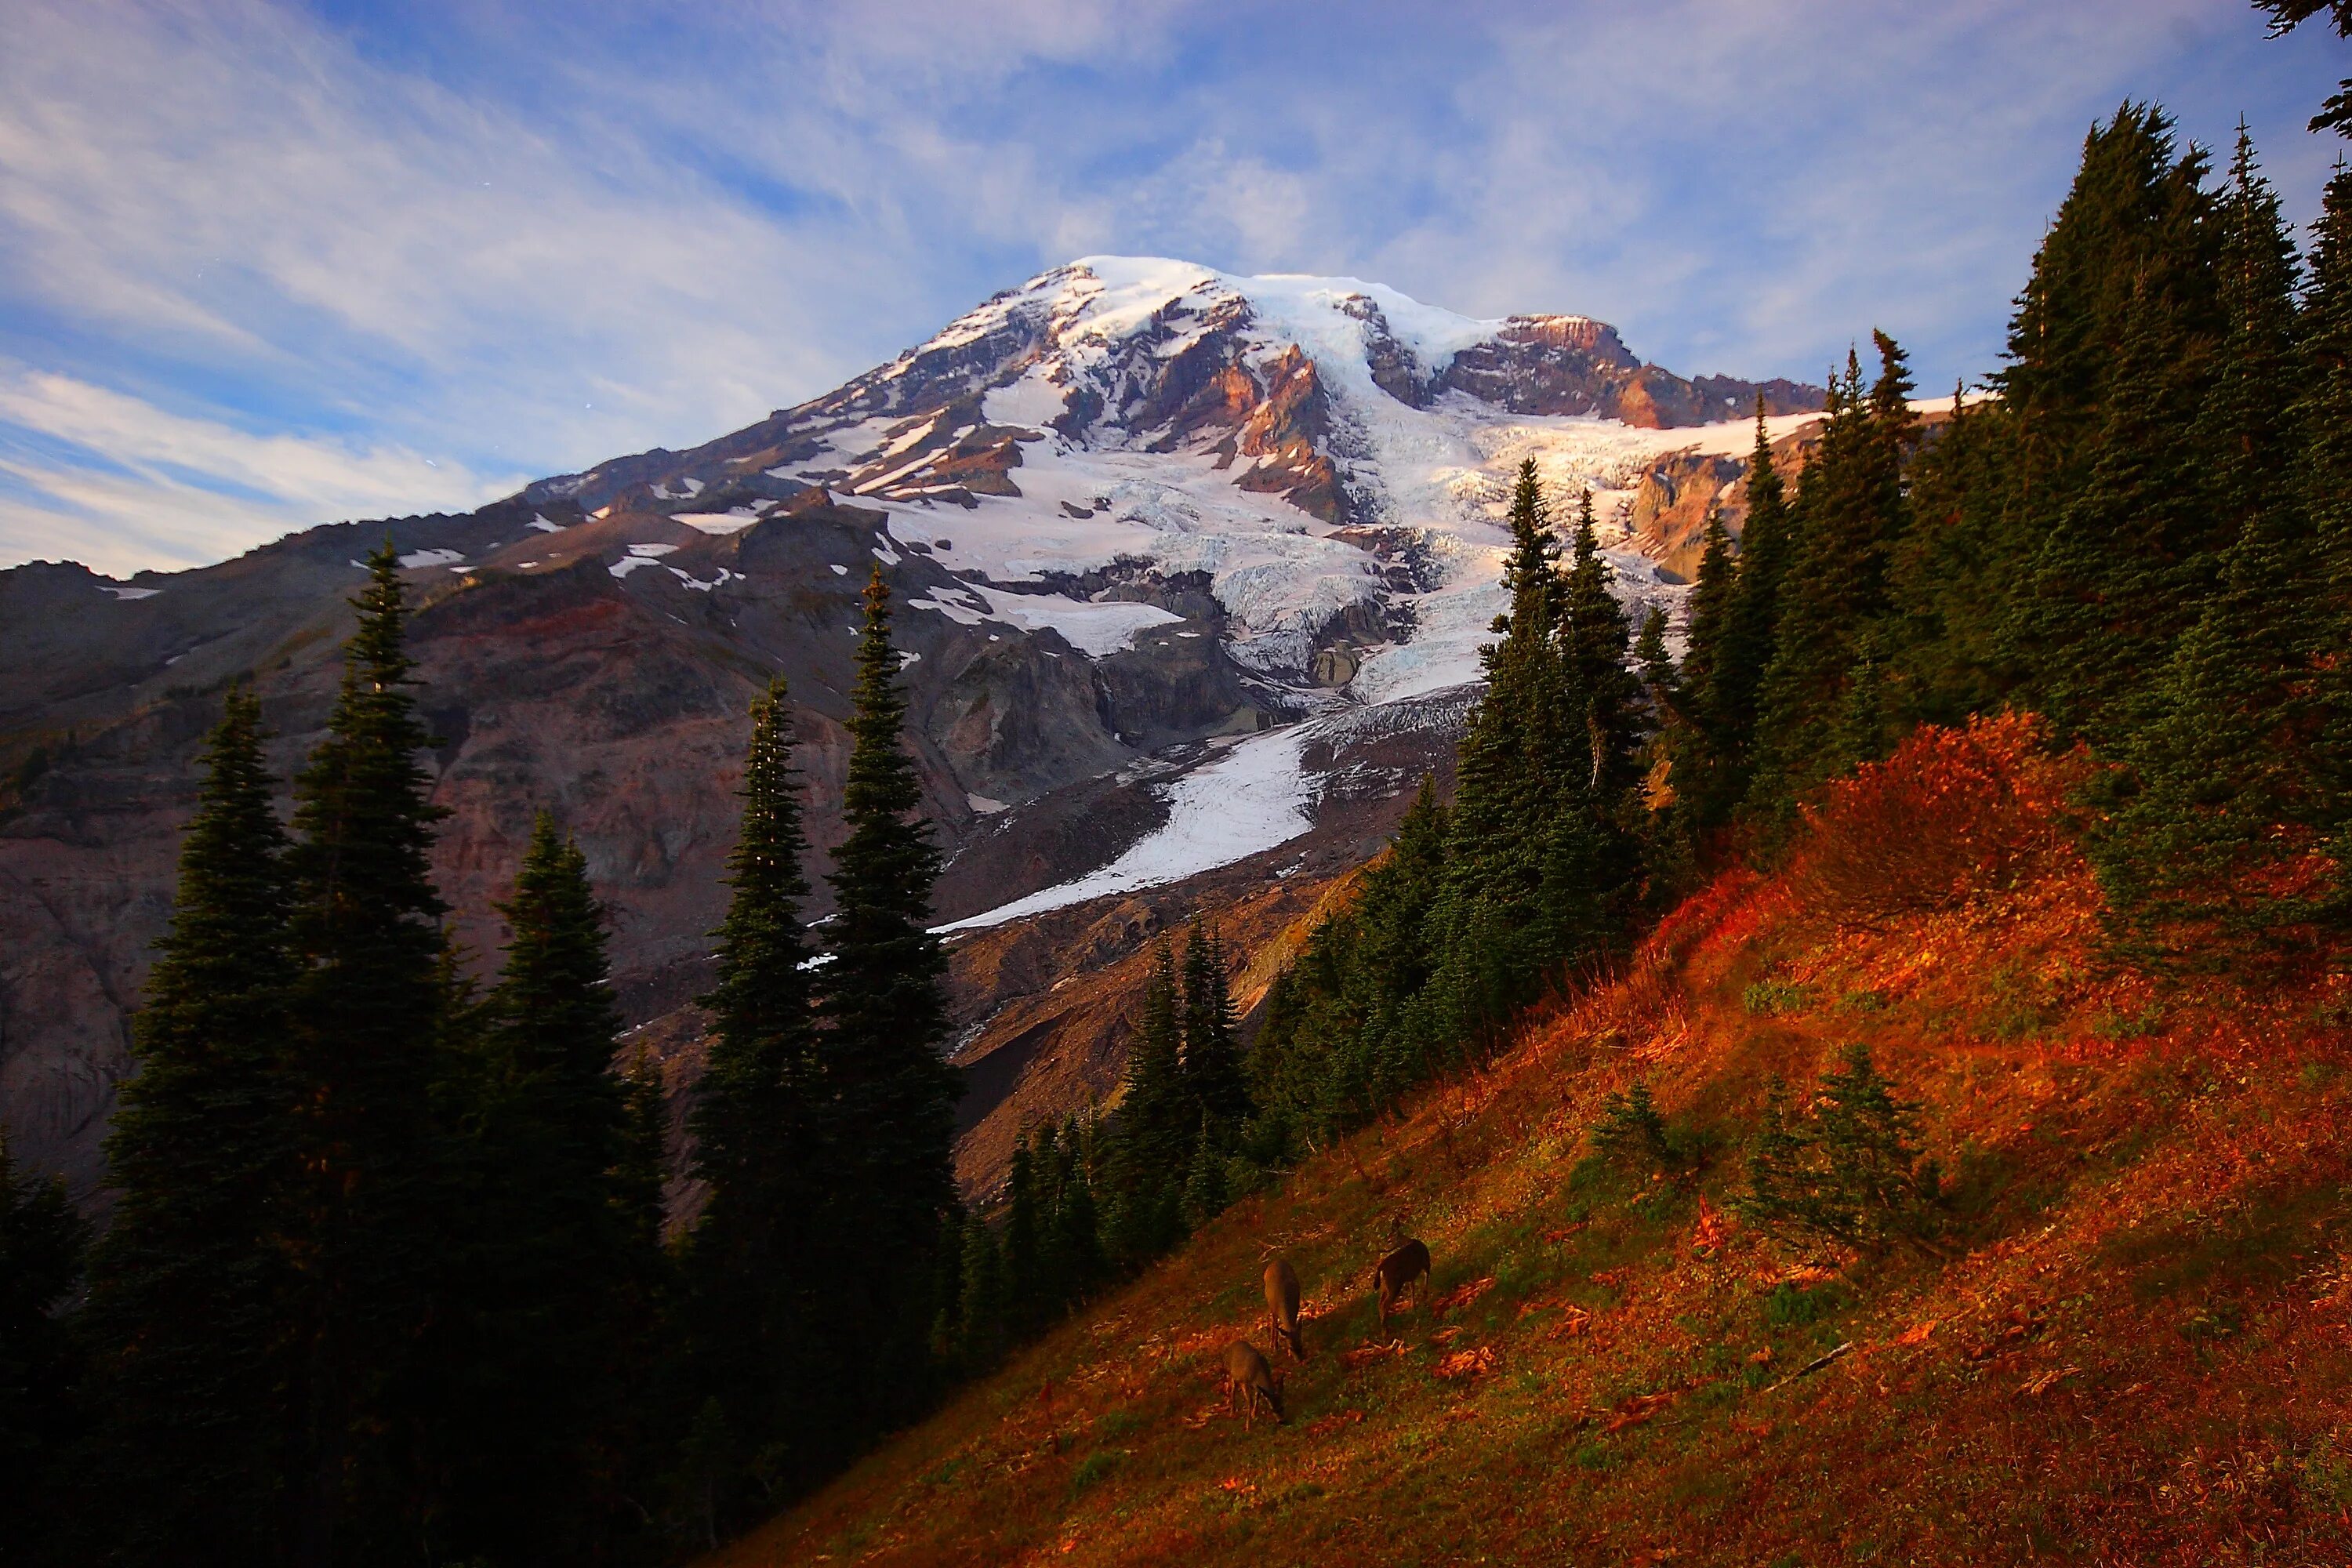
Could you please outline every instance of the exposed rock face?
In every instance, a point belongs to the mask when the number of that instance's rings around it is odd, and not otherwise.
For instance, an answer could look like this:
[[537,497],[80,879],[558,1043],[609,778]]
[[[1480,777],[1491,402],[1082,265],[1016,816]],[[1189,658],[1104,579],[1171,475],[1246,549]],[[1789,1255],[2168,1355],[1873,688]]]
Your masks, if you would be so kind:
[[1752,411],[1759,392],[1771,416],[1812,411],[1825,406],[1822,390],[1781,379],[1757,384],[1715,375],[1688,381],[1640,361],[1626,349],[1613,328],[1579,316],[1511,317],[1493,340],[1461,350],[1445,368],[1439,383],[1517,414],[1600,416],[1647,429],[1693,426],[1737,417]]
[[[1641,552],[1685,584],[1695,581],[1705,547],[1704,535],[1708,514],[1719,510],[1735,545],[1743,534],[1748,510],[1746,490],[1747,459],[1681,450],[1661,458],[1643,474],[1628,510],[1627,523]],[[1774,467],[1791,491],[1817,441],[1811,426],[1771,444]]]
[[[885,367],[697,448],[646,451],[540,481],[476,512],[317,527],[205,570],[112,582],[69,563],[0,571],[0,1111],[26,1165],[63,1170],[88,1197],[152,944],[167,919],[178,837],[194,802],[193,763],[227,682],[255,682],[282,777],[317,743],[331,702],[360,558],[389,538],[406,566],[436,801],[448,807],[435,869],[476,965],[491,965],[503,935],[492,913],[540,808],[578,837],[613,915],[614,977],[626,1010],[687,1084],[700,1046],[690,999],[707,982],[707,934],[721,916],[748,700],[781,674],[800,725],[813,840],[835,843],[858,590],[877,564],[892,588],[926,813],[950,858],[936,908],[954,921],[1080,879],[1177,828],[1183,781],[1234,754],[1224,742],[1363,708],[1351,739],[1248,753],[1292,772],[1244,780],[1289,838],[1236,865],[1186,859],[1132,891],[959,943],[955,976],[976,1081],[1011,1083],[971,1100],[977,1149],[1080,1079],[1101,1089],[1123,1050],[1116,1021],[1039,1001],[1060,980],[1127,963],[1153,920],[1241,900],[1278,925],[1317,885],[1374,847],[1423,771],[1442,763],[1494,610],[1508,474],[1521,454],[1633,510],[1638,547],[1671,565],[1686,547],[1694,500],[1717,470],[1668,456],[1724,397],[1752,405],[1749,383],[1680,379],[1639,363],[1604,325],[1566,316],[1474,322],[1352,279],[1235,279],[1181,263],[1090,258],[995,298]],[[1652,562],[1623,552],[1620,588],[1659,594]],[[1813,406],[1813,389],[1764,383],[1772,407]],[[1013,1062],[1087,1064],[1034,1083]]]

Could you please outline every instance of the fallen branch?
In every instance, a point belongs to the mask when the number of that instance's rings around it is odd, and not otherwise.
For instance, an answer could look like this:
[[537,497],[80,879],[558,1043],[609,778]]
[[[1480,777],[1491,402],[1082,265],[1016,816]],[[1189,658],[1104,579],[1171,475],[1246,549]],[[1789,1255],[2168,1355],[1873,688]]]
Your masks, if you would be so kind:
[[1843,1342],[1808,1363],[1780,1382],[1769,1386],[1763,1393],[1769,1394],[1790,1384],[1803,1378],[1836,1362],[1853,1350],[1853,1344],[1851,1341]]

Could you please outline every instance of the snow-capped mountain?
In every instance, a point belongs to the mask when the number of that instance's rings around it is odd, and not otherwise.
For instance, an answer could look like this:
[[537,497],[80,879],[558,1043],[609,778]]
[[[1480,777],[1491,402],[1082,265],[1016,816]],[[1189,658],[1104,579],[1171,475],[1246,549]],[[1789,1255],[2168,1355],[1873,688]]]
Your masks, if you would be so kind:
[[[543,481],[473,513],[318,527],[210,569],[111,582],[68,563],[0,571],[0,1102],[22,1157],[90,1179],[148,951],[167,913],[176,832],[192,799],[194,750],[228,680],[254,679],[288,774],[324,725],[358,557],[390,536],[420,605],[412,627],[446,822],[436,869],[470,952],[496,952],[492,910],[541,806],[578,835],[614,917],[614,977],[631,1014],[688,1039],[737,810],[732,795],[751,693],[781,673],[797,707],[815,841],[835,834],[857,590],[877,562],[892,585],[927,810],[950,858],[937,907],[960,937],[957,979],[980,1115],[1034,1079],[1065,1027],[1012,1005],[1140,942],[1162,918],[1247,887],[1308,889],[1375,847],[1423,771],[1444,769],[1499,598],[1505,498],[1518,461],[1532,456],[1559,504],[1590,487],[1625,597],[1673,600],[1706,507],[1734,493],[1759,395],[1782,435],[1821,405],[1818,388],[1681,376],[1639,363],[1607,325],[1572,316],[1470,320],[1350,279],[1233,277],[1181,261],[1094,257],[1044,273],[845,386],[688,452],[652,450]],[[1072,1083],[1105,1088],[1119,1037],[1092,1018]]]
[[[1512,470],[1531,456],[1557,498],[1591,488],[1629,596],[1671,596],[1672,581],[1631,545],[1632,491],[1664,453],[1744,456],[1753,439],[1748,416],[1760,392],[1784,433],[1822,405],[1821,390],[1786,382],[1685,381],[1635,360],[1608,326],[1579,317],[1465,318],[1354,279],[1236,278],[1184,261],[1096,256],[1055,269],[975,309],[901,357],[828,395],[663,466],[641,458],[533,487],[530,498],[646,511],[709,531],[743,527],[814,485],[886,513],[890,535],[975,584],[916,604],[958,621],[1058,622],[1074,641],[1112,646],[1151,616],[1137,590],[1187,578],[1203,582],[1228,618],[1230,648],[1245,669],[1279,681],[1338,689],[1360,702],[1392,700],[1475,679],[1475,649],[1496,611],[1502,514]],[[1021,604],[1041,585],[1073,605]]]

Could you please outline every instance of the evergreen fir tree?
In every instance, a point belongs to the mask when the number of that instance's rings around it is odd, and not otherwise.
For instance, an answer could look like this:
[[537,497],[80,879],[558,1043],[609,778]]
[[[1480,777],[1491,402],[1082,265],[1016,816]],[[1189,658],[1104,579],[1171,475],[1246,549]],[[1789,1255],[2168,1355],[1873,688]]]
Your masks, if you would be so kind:
[[[2329,183],[2315,235],[2310,287],[2302,316],[2303,392],[2296,407],[2305,441],[2298,500],[2313,527],[2314,572],[2324,596],[2314,616],[2314,631],[2338,649],[2352,646],[2352,172],[2339,167]],[[2315,781],[2325,798],[2321,812],[2337,873],[2325,915],[2337,928],[2352,921],[2352,659],[2324,660],[2314,696],[2322,729],[2315,756],[2325,763]]]
[[442,1450],[453,1456],[445,1529],[463,1548],[504,1561],[580,1561],[625,1528],[624,1457],[650,1330],[647,1291],[660,1261],[643,1218],[644,1194],[626,1185],[631,1152],[628,1091],[611,1069],[621,1020],[608,984],[603,911],[589,886],[585,855],[541,814],[509,901],[499,907],[511,931],[500,982],[489,999],[467,1107],[467,1251],[442,1361],[452,1367]]
[[1760,824],[1783,821],[1801,791],[1869,756],[1850,753],[1842,721],[1855,673],[1869,667],[1864,649],[1872,627],[1890,612],[1886,583],[1889,558],[1907,521],[1900,469],[1915,433],[1907,401],[1911,387],[1902,350],[1884,333],[1874,333],[1881,371],[1865,396],[1857,359],[1850,353],[1844,375],[1832,390],[1831,415],[1801,489],[1801,544],[1782,597],[1773,659],[1759,696],[1760,744],[1747,807]]
[[[720,1404],[730,1431],[743,1435],[755,1451],[797,1427],[802,1414],[835,1394],[815,1349],[823,1344],[812,1273],[835,1262],[823,1248],[838,1129],[814,1054],[810,944],[800,910],[810,890],[802,868],[806,852],[789,705],[779,679],[751,705],[752,729],[743,766],[741,826],[728,862],[729,911],[714,936],[715,988],[698,1001],[710,1016],[711,1046],[688,1119],[696,1174],[710,1193],[686,1247],[688,1350],[695,1385]],[[821,1436],[804,1436],[798,1460],[812,1468],[823,1463],[828,1447]]]
[[1686,600],[1685,652],[1680,671],[1684,718],[1697,739],[1696,756],[1710,760],[1721,753],[1726,733],[1722,692],[1717,689],[1732,611],[1738,587],[1738,565],[1720,509],[1710,510],[1703,536],[1703,550],[1692,590]]
[[2042,527],[2031,520],[2018,486],[2016,419],[1997,402],[1969,408],[1956,386],[1952,416],[1911,468],[1911,525],[1890,556],[1887,662],[1890,675],[1902,689],[1897,707],[1902,719],[1950,725],[1995,708],[2028,672],[2004,632],[2021,584],[2042,542]]
[[107,1143],[113,1221],[92,1257],[89,1329],[99,1356],[100,1448],[110,1465],[143,1478],[106,1511],[105,1532],[122,1559],[160,1563],[200,1549],[219,1563],[275,1559],[285,1552],[289,1468],[288,1401],[299,1378],[289,1328],[296,1103],[289,1068],[289,992],[293,980],[285,835],[274,811],[257,699],[242,685],[230,689],[205,757],[205,778],[181,851],[176,904],[132,1030],[137,1073],[124,1083]]
[[1130,1265],[1159,1255],[1181,1237],[1180,1185],[1189,1162],[1199,1110],[1183,1078],[1179,983],[1173,951],[1163,937],[1157,946],[1139,1019],[1130,1045],[1116,1126],[1114,1177],[1118,1209],[1115,1229],[1118,1250]]
[[1046,1277],[1045,1246],[1051,1199],[1045,1188],[1051,1179],[1050,1169],[1042,1170],[1031,1135],[1016,1140],[1009,1169],[1009,1200],[1003,1245],[1005,1282],[1005,1317],[1010,1332],[1024,1336],[1045,1320],[1055,1290]]
[[2332,889],[2284,897],[2272,870],[2288,858],[2313,854],[2332,829],[2340,763],[2327,755],[2326,679],[2345,646],[2331,638],[2326,552],[2314,552],[2297,487],[2280,481],[2294,453],[2294,258],[2276,201],[2258,174],[2242,126],[2229,193],[2221,203],[2221,292],[2230,328],[2200,422],[2216,447],[2211,489],[2224,523],[2237,531],[2200,621],[2178,644],[2147,705],[2153,717],[2122,737],[2117,752],[2132,765],[2136,790],[2092,837],[2094,858],[2116,905],[2142,922],[2222,920],[2231,939],[2255,937],[2307,921],[2331,900]]
[[898,684],[900,659],[890,640],[889,595],[877,564],[865,591],[849,731],[853,741],[842,805],[847,831],[828,879],[837,899],[830,963],[823,972],[824,1029],[818,1037],[825,1075],[851,1143],[835,1151],[833,1174],[846,1226],[838,1235],[855,1243],[866,1263],[836,1283],[843,1296],[830,1306],[844,1331],[854,1326],[863,1351],[845,1370],[856,1377],[851,1430],[901,1417],[924,1393],[920,1352],[934,1309],[925,1297],[942,1218],[957,1203],[952,1167],[954,1106],[962,1084],[940,1054],[947,1031],[943,951],[930,926],[931,894],[940,860],[922,822],[908,819],[921,803],[921,789],[904,741],[906,704]]
[[1610,587],[1614,573],[1599,553],[1590,489],[1580,493],[1577,524],[1572,539],[1573,558],[1563,594],[1565,615],[1560,629],[1564,684],[1569,695],[1571,762],[1585,764],[1576,783],[1601,804],[1604,814],[1637,780],[1636,754],[1642,728],[1639,683],[1626,666],[1630,631],[1626,615]]
[[2215,329],[2206,155],[2194,146],[2177,153],[2171,121],[2158,109],[2128,102],[2087,134],[2077,175],[2041,245],[2009,331],[2006,367],[1993,379],[2006,408],[2019,422],[2020,443],[2014,456],[2038,516],[2053,519],[2088,476],[2090,453],[2128,337],[2153,330],[2147,301],[2163,301],[2156,356],[2179,361],[2194,353],[2197,338]]
[[1228,1150],[1252,1110],[1237,1044],[1238,1023],[1228,993],[1224,953],[1213,932],[1204,931],[1197,919],[1188,930],[1182,965],[1182,1060],[1184,1079],[1217,1147]]
[[1682,706],[1683,693],[1681,676],[1665,642],[1667,616],[1664,606],[1654,604],[1646,606],[1633,650],[1633,662],[1636,666],[1651,729],[1662,729]]
[[[72,1206],[61,1178],[42,1182],[18,1172],[4,1129],[0,1129],[0,1551],[35,1563],[52,1544],[87,1529],[87,1521],[75,1517],[68,1487],[78,1479],[71,1468],[77,1434],[76,1395],[81,1374],[79,1348],[71,1325],[57,1314],[81,1275],[89,1227]],[[194,1560],[166,1558],[142,1539],[140,1561]],[[183,1542],[180,1550],[204,1552],[202,1542]]]
[[958,1313],[959,1331],[958,1357],[966,1375],[976,1375],[993,1368],[1006,1343],[1006,1271],[1003,1251],[995,1233],[975,1215],[964,1228],[961,1269],[962,1293]]
[[2026,689],[2063,733],[2110,745],[2129,732],[2141,715],[2137,702],[2149,671],[2162,668],[2177,637],[2194,618],[2207,594],[2212,570],[2210,505],[2199,471],[2194,370],[2175,357],[2163,301],[2143,295],[2114,370],[2088,477],[2045,537],[2004,635],[2018,661],[2034,672]]
[[1181,1190],[1182,1211],[1187,1226],[1196,1230],[1222,1212],[1226,1205],[1225,1156],[1220,1150],[1211,1124],[1204,1117],[1188,1164]]
[[654,1276],[646,1285],[649,1299],[659,1299],[667,1283],[668,1263],[662,1247],[667,1159],[666,1092],[660,1064],[648,1049],[638,1048],[624,1079],[623,1153],[614,1175],[613,1203],[635,1237],[633,1249],[638,1257],[656,1259]]
[[1717,650],[1708,658],[1706,677],[1716,764],[1710,775],[1708,794],[1700,815],[1704,826],[1720,825],[1747,790],[1759,718],[1759,693],[1778,646],[1783,584],[1798,553],[1799,535],[1771,451],[1761,394],[1756,412],[1757,437],[1746,481],[1747,515],[1741,535],[1736,586],[1727,605]]
[[292,942],[299,968],[290,1000],[303,1185],[290,1226],[299,1300],[295,1329],[305,1379],[289,1401],[304,1426],[293,1468],[301,1489],[295,1557],[305,1563],[347,1559],[388,1541],[412,1539],[433,1507],[431,1478],[413,1443],[430,1377],[414,1353],[436,1306],[446,1165],[431,1091],[441,1076],[445,945],[429,863],[434,824],[443,816],[416,757],[432,741],[416,714],[397,557],[389,541],[373,556],[327,736],[296,783]]
[[1053,1214],[1052,1249],[1057,1259],[1055,1277],[1062,1284],[1059,1300],[1066,1306],[1076,1303],[1106,1275],[1107,1264],[1100,1227],[1100,1211],[1095,1196],[1094,1172],[1087,1152],[1089,1141],[1075,1117],[1065,1121],[1060,1141],[1060,1172]]
[[1603,1099],[1601,1116],[1592,1134],[1593,1148],[1604,1158],[1642,1174],[1668,1170],[1677,1163],[1679,1154],[1645,1079],[1636,1079],[1627,1092],[1612,1092]]

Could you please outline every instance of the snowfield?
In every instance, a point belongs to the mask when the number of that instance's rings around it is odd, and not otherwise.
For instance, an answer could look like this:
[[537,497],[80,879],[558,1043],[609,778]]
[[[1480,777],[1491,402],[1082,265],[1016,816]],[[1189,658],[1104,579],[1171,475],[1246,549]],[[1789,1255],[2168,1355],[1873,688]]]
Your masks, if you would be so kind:
[[938,929],[942,933],[980,929],[1105,896],[1172,883],[1273,848],[1308,831],[1316,791],[1300,761],[1313,725],[1301,724],[1245,738],[1160,789],[1171,808],[1168,821],[1097,871]]

